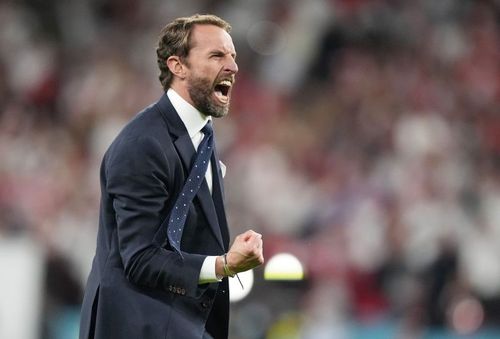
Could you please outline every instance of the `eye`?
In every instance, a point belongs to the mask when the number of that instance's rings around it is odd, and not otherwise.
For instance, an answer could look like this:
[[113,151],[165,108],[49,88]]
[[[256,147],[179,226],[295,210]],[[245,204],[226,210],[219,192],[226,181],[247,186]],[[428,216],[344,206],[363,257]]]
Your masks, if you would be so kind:
[[218,59],[223,57],[224,55],[223,53],[217,52],[216,53],[212,53],[210,56],[210,58],[213,58]]

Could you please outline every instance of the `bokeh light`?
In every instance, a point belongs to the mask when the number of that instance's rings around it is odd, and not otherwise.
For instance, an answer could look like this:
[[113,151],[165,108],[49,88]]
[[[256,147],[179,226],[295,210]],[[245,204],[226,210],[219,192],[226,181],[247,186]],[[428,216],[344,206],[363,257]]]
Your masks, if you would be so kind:
[[[251,270],[247,271],[238,273],[238,277],[230,278],[229,279],[230,302],[237,302],[247,297],[253,287],[254,281],[254,272]],[[241,280],[241,285],[238,279],[238,278]]]
[[450,306],[449,313],[449,320],[453,329],[460,335],[468,335],[473,333],[480,328],[484,320],[484,311],[482,306],[477,299],[470,297],[466,297],[458,300]]
[[269,259],[269,260],[265,267],[264,274],[264,280],[288,280],[292,281],[297,280],[302,280],[304,277],[304,271],[303,266],[299,260],[294,255],[287,253],[279,253]]

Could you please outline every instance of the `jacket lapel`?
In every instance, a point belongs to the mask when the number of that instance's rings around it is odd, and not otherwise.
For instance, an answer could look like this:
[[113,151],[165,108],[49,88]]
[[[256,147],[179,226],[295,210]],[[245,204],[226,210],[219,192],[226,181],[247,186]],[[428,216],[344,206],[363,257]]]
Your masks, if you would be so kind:
[[204,180],[201,187],[197,194],[197,197],[199,200],[203,210],[206,215],[213,232],[216,236],[218,242],[222,249],[225,250],[224,242],[222,237],[220,221],[219,220],[212,196],[208,187],[206,180]]
[[214,178],[213,185],[213,200],[218,217],[219,227],[225,247],[225,251],[229,251],[229,240],[230,242],[229,231],[225,212],[224,203],[224,192],[222,172],[218,155],[215,148],[212,158],[213,178]]
[[[160,112],[167,121],[168,128],[173,138],[174,145],[181,158],[185,171],[187,177],[191,168],[195,155],[195,150],[190,137],[183,123],[171,103],[166,94],[165,93],[158,103],[158,105]],[[221,233],[216,209],[206,181],[205,179],[196,196],[199,200],[201,207],[207,218],[209,224],[220,246],[224,250],[225,248]],[[213,173],[214,178],[217,173]]]

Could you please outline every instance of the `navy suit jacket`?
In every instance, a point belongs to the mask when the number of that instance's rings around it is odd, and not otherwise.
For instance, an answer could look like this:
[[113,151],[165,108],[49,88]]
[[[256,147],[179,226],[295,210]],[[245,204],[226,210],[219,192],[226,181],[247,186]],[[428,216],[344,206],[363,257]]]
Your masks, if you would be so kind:
[[100,172],[101,192],[100,216],[96,252],[86,287],[81,314],[80,339],[133,339],[228,338],[229,296],[227,278],[220,283],[198,284],[200,270],[206,255],[219,255],[226,252],[229,244],[228,228],[223,203],[223,190],[220,164],[216,153],[212,156],[213,190],[212,195],[205,180],[190,206],[181,243],[184,259],[170,249],[167,239],[166,224],[161,224],[168,216],[177,196],[182,189],[195,155],[195,149],[183,123],[165,93],[158,102],[146,108],[130,121],[111,144],[103,159]]

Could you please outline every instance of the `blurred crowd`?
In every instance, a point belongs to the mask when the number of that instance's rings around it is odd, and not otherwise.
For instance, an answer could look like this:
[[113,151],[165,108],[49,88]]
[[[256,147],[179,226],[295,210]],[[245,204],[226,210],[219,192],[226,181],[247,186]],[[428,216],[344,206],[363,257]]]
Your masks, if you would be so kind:
[[315,0],[195,1],[127,0],[7,1],[0,2],[0,238],[29,237],[42,247],[46,257],[42,339],[56,338],[52,320],[67,306],[77,307],[95,248],[99,199],[98,170],[103,153],[115,135],[134,114],[161,96],[155,53],[156,38],[163,25],[178,16],[212,12],[231,22],[239,67],[230,116],[215,123],[222,161],[227,165],[226,190],[228,214],[233,234],[250,227],[264,234],[266,258],[281,252],[293,253],[305,266],[306,278],[303,282],[268,282],[258,278],[249,297],[235,306],[231,325],[234,338],[356,338],[351,325],[370,326],[390,322],[394,338],[424,338],[430,329],[440,329],[458,336],[500,326],[500,2],[493,0]]

